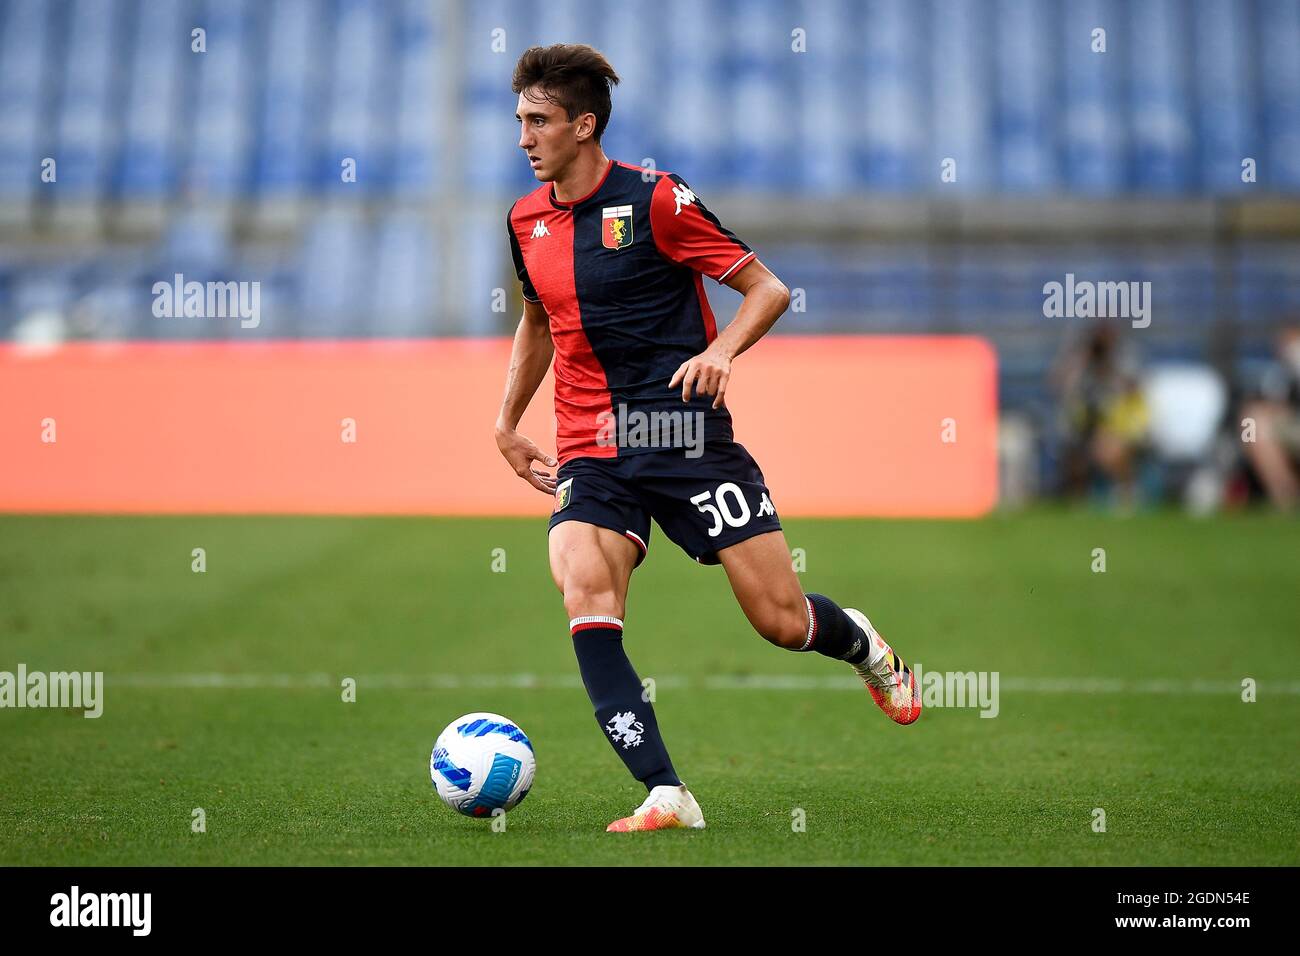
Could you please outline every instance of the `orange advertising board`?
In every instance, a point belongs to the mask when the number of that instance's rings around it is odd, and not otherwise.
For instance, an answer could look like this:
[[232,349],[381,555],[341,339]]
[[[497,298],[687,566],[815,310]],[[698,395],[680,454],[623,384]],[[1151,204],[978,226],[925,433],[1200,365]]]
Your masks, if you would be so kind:
[[[344,342],[70,344],[43,351],[0,345],[0,512],[547,515],[552,500],[513,475],[492,440],[511,343],[502,338]],[[974,516],[988,512],[996,502],[996,362],[991,348],[981,338],[949,336],[770,336],[735,361],[728,398],[737,437],[759,461],[781,515]],[[555,427],[549,374],[519,428],[553,455]]]

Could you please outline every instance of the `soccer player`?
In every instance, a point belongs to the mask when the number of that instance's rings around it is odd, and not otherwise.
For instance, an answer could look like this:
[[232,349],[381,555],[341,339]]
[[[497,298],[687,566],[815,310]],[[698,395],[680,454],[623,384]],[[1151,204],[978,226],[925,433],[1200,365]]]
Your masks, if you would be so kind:
[[[510,247],[524,299],[496,430],[497,447],[518,476],[555,499],[548,530],[551,573],[568,612],[574,651],[598,723],[631,774],[648,788],[648,797],[632,814],[609,825],[610,832],[705,826],[700,807],[680,779],[623,645],[625,602],[632,572],[646,555],[653,517],[668,537],[700,564],[722,565],[741,609],[759,635],[781,648],[842,659],[859,674],[877,705],[895,722],[908,725],[920,716],[921,698],[912,673],[861,612],[801,589],[764,475],[746,449],[735,441],[725,398],[734,360],[767,333],[789,304],[788,289],[708,210],[681,177],[609,160],[599,144],[611,113],[611,87],[620,80],[604,55],[587,45],[559,45],[525,51],[514,71],[520,146],[541,186],[515,202],[507,216]],[[554,358],[558,461],[518,432],[516,427]],[[719,334],[701,280],[707,276],[744,296],[733,321]]]

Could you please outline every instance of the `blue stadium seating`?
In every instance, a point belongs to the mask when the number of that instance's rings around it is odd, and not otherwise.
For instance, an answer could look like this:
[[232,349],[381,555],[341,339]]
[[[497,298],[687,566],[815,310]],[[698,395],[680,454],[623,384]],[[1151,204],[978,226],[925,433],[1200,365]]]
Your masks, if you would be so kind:
[[[590,40],[606,48],[625,76],[607,145],[622,159],[686,171],[700,190],[938,192],[951,185],[964,192],[1119,194],[1242,191],[1241,160],[1254,157],[1260,186],[1300,192],[1300,5],[1294,0],[1142,0],[886,0],[783,3],[772,0],[668,0],[636,16],[608,3],[562,0],[535,7],[499,0],[468,3],[451,22],[429,0],[6,0],[0,6],[0,195],[21,203],[35,195],[40,181],[30,173],[42,156],[58,154],[62,199],[119,195],[168,199],[197,191],[214,198],[345,194],[431,196],[441,169],[459,170],[455,186],[487,195],[510,194],[528,185],[528,171],[505,145],[514,142],[510,69],[523,46],[565,38]],[[356,184],[341,183],[339,162],[348,155],[359,163]],[[957,159],[957,183],[941,183],[937,163]],[[191,29],[206,30],[206,53],[191,51]],[[1091,49],[1094,28],[1106,29],[1106,52]]]
[[372,248],[367,229],[355,209],[340,207],[326,210],[308,225],[300,255],[300,317],[298,333],[304,337],[350,337],[360,334],[358,323],[367,316],[372,307],[367,279],[371,276],[370,252]]
[[192,64],[191,29],[196,20],[193,4],[181,0],[175,3],[152,5],[146,10],[142,2],[137,2],[132,28],[133,38],[127,49],[131,64],[119,124],[123,138],[115,192],[126,199],[159,199],[172,195],[178,185],[183,122]]
[[929,110],[931,146],[923,156],[926,174],[938,178],[944,160],[955,161],[955,178],[939,179],[942,190],[963,193],[987,193],[996,186],[998,175],[994,119],[998,105],[987,95],[985,78],[992,74],[993,45],[990,41],[988,11],[982,0],[954,0],[944,8],[943,15],[932,17],[930,36],[933,83]]
[[439,170],[445,167],[439,153],[437,120],[440,114],[433,91],[437,89],[437,57],[439,46],[445,40],[426,0],[402,0],[391,27],[394,62],[396,108],[391,171],[391,182],[395,192],[415,197],[431,194]]
[[324,43],[326,19],[322,0],[281,0],[263,9],[266,51],[264,75],[257,110],[257,134],[254,146],[253,186],[259,196],[276,199],[295,199],[308,189],[313,160],[312,135],[327,74],[321,61],[312,54]]
[[431,266],[440,259],[427,218],[413,212],[399,212],[385,218],[377,227],[375,239],[374,296],[368,312],[371,322],[367,332],[371,335],[396,338],[430,336],[436,331],[433,320],[440,290],[436,281],[436,270]]
[[[222,335],[211,327],[160,326],[127,314],[146,299],[150,276],[262,277],[272,308],[258,335],[415,335],[441,331],[496,333],[504,326],[489,297],[510,275],[501,219],[510,200],[536,184],[517,151],[511,71],[518,53],[530,44],[582,39],[605,49],[623,76],[605,146],[612,157],[678,171],[714,205],[740,192],[759,205],[769,197],[824,199],[871,192],[914,196],[1232,196],[1300,191],[1300,0],[669,0],[639,8],[596,0],[438,2],[425,0],[0,0],[0,226],[38,222],[46,207],[155,205],[163,239],[107,243],[69,270],[17,244],[0,248],[0,335],[42,302],[83,307],[90,335]],[[1041,284],[1068,271],[1106,270],[1158,282],[1183,339],[1152,331],[1152,347],[1201,349],[1225,309],[1241,324],[1240,339],[1256,349],[1280,316],[1300,314],[1300,281],[1285,249],[1264,245],[1240,250],[1228,303],[1215,300],[1215,263],[1202,251],[968,249],[937,253],[926,245],[833,247],[764,240],[764,257],[806,289],[808,309],[782,320],[793,331],[970,329],[997,336],[1013,368],[1044,360]],[[282,203],[298,211],[269,242],[249,245],[219,210]],[[40,181],[45,157],[57,160],[57,183]],[[1245,158],[1255,159],[1257,183],[1242,182]],[[345,157],[356,161],[356,183],[340,177]],[[956,181],[940,178],[945,159],[956,160]],[[206,51],[191,49],[195,27],[205,30]],[[1106,30],[1105,53],[1091,45],[1097,27]],[[455,317],[439,320],[437,297]]]
[[53,156],[53,143],[49,141],[50,87],[46,80],[52,58],[47,53],[50,35],[46,7],[38,0],[7,0],[0,8],[0,207],[4,207],[6,217],[25,222],[29,206],[41,184],[40,175],[42,159]]
[[1123,56],[1131,71],[1128,99],[1132,186],[1139,191],[1162,194],[1175,194],[1187,190],[1194,179],[1194,124],[1189,112],[1191,92],[1188,65],[1176,40],[1182,5],[1176,0],[1150,0],[1134,7],[1130,38],[1116,37],[1125,46],[1115,54]]
[[[338,0],[328,76],[331,94],[325,102],[321,127],[323,157],[318,169],[317,187],[323,192],[368,195],[384,192],[388,183],[392,149],[392,38],[387,18],[393,10],[377,0]],[[340,164],[347,158],[356,161],[356,182],[345,181]]]
[[50,193],[55,202],[74,202],[97,199],[109,180],[114,140],[113,109],[117,75],[113,64],[114,50],[123,4],[114,0],[77,0],[54,9],[60,14],[58,28],[66,45],[61,57],[63,72],[54,147],[58,162],[58,188]]
[[1265,149],[1260,150],[1266,158],[1267,182],[1279,191],[1300,192],[1300,4],[1292,0],[1261,0],[1258,19],[1253,26],[1258,36],[1259,83],[1261,91]]
[[1251,80],[1251,24],[1246,22],[1248,7],[1232,0],[1203,0],[1191,5],[1193,20],[1193,52],[1198,98],[1198,140],[1200,147],[1200,182],[1212,192],[1229,193],[1245,188],[1241,177],[1243,157],[1251,157],[1258,143],[1255,122],[1254,86]]

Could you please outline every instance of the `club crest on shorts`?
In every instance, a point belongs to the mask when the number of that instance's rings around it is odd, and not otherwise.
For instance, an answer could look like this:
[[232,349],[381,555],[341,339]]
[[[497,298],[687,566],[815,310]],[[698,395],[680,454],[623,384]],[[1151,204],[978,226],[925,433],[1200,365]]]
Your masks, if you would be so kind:
[[565,507],[570,503],[572,495],[572,489],[573,477],[559,484],[556,489],[555,496],[555,506],[553,510],[557,512]]
[[633,240],[632,215],[632,205],[627,205],[611,207],[604,207],[602,211],[602,240],[604,247],[615,250],[623,248],[631,244]]

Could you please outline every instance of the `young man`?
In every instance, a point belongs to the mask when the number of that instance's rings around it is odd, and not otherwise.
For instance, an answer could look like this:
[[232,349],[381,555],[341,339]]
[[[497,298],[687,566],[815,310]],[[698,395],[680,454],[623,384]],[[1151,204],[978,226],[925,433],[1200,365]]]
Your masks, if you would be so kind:
[[[734,359],[766,334],[788,305],[788,290],[700,201],[680,177],[611,161],[600,147],[618,77],[603,55],[586,45],[558,45],[526,50],[514,71],[519,141],[541,186],[515,203],[507,216],[511,250],[525,300],[496,429],[497,446],[517,475],[556,499],[549,524],[550,571],[563,597],[580,670],[599,724],[630,772],[650,790],[642,806],[607,829],[625,831],[705,826],[699,806],[676,773],[637,675],[623,650],[625,600],[631,575],[647,551],[652,517],[675,543],[701,564],[722,564],[745,617],[763,638],[790,651],[812,651],[849,662],[886,715],[902,725],[916,721],[922,706],[913,675],[860,611],[842,608],[823,594],[803,594],[763,474],[746,449],[735,441],[724,399]],[[515,429],[554,357],[558,469],[554,476],[533,466],[557,463]],[[733,322],[719,334],[702,285],[702,275],[731,286],[744,296]]]

